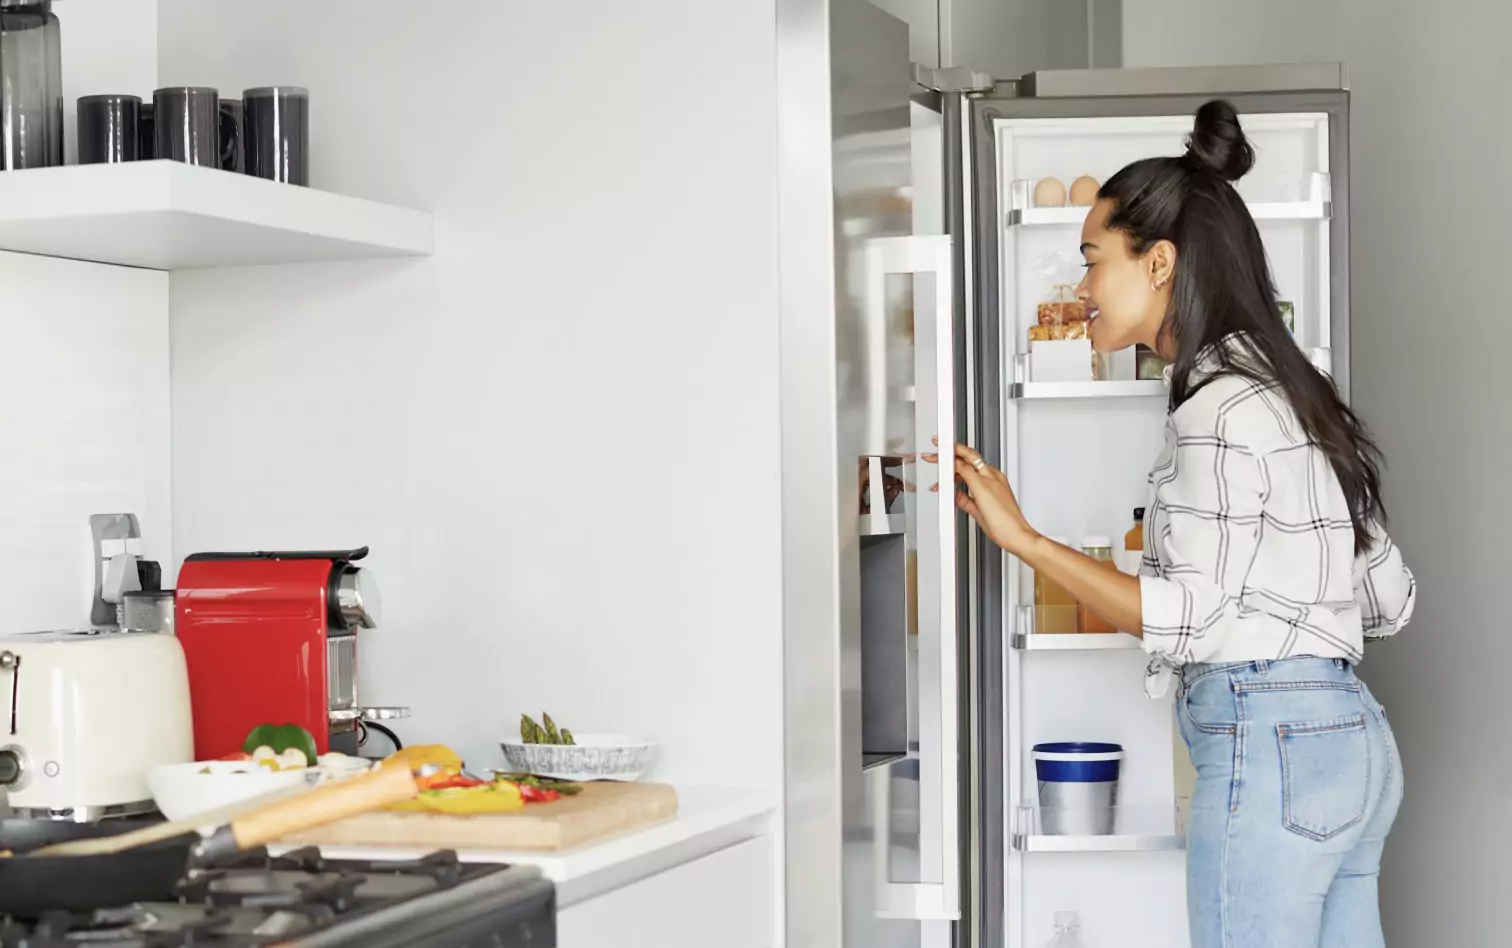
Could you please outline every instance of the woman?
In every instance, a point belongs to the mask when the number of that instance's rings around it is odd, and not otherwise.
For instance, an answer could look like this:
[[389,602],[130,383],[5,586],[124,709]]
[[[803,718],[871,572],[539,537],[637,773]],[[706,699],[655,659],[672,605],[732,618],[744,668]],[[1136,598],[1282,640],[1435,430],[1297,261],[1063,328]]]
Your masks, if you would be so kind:
[[1167,440],[1151,477],[1141,577],[1126,576],[1039,535],[1026,520],[1005,477],[969,447],[956,446],[957,502],[999,546],[1074,594],[1086,607],[1141,638],[1153,659],[1145,681],[1154,697],[1176,678],[1178,720],[1198,773],[1188,832],[1188,902],[1193,948],[1372,948],[1383,945],[1376,891],[1382,851],[1404,791],[1399,757],[1385,713],[1354,672],[1365,639],[1391,635],[1408,623],[1414,603],[1414,579],[1384,531],[1376,445],[1326,377],[1312,367],[1283,326],[1257,225],[1231,184],[1251,168],[1255,156],[1229,103],[1214,100],[1199,109],[1186,155],[1139,160],[1104,184],[1081,233],[1087,273],[1076,293],[1094,315],[1090,336],[1099,352],[1145,343],[1171,362]]

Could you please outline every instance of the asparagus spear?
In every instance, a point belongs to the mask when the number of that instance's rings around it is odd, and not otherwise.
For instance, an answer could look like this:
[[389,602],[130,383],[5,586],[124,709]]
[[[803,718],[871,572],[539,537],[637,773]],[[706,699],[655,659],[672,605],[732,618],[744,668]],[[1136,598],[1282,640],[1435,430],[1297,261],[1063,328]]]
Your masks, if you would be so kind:
[[539,726],[531,719],[529,715],[521,714],[521,733],[522,741],[527,744],[540,743],[537,734],[540,730]]

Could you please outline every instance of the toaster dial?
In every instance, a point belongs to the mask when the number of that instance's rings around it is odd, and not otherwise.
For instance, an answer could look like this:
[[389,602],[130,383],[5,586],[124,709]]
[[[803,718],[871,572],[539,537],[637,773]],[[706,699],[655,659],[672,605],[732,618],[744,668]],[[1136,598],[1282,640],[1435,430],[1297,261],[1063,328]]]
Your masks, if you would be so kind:
[[22,748],[13,745],[0,748],[0,786],[9,791],[16,791],[24,788],[29,781],[29,769],[27,756]]

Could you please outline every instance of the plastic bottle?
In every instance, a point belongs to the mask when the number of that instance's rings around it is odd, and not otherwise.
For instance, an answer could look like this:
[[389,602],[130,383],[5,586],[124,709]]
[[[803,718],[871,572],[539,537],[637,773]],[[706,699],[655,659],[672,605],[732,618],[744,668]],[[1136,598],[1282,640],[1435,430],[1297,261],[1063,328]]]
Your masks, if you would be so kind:
[[1045,948],[1086,948],[1085,944],[1080,937],[1080,926],[1078,914],[1071,912],[1057,912],[1055,919],[1055,935]]
[[1133,510],[1134,525],[1125,535],[1120,567],[1123,571],[1132,575],[1138,575],[1143,556],[1144,544],[1144,529],[1145,507],[1140,507]]

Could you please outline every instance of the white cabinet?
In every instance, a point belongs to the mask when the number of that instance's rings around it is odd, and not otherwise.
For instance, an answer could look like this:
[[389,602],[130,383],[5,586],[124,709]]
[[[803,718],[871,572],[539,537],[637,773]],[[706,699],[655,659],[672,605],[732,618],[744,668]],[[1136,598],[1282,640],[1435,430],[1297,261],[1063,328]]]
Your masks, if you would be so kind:
[[605,948],[624,945],[651,946],[662,948],[769,948],[776,944],[773,904],[774,858],[772,837],[763,835],[634,883],[558,910],[558,948]]

